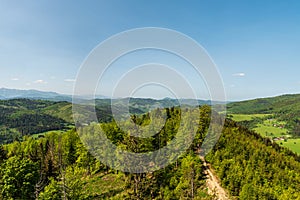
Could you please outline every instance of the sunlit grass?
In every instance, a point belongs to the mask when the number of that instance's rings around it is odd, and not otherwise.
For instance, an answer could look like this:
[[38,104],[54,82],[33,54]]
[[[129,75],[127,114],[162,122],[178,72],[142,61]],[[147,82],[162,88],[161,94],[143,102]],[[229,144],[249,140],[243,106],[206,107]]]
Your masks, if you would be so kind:
[[229,114],[232,116],[232,120],[239,122],[242,121],[249,121],[255,118],[262,118],[272,115],[270,114]]
[[294,152],[299,154],[300,156],[300,138],[296,138],[298,139],[288,139],[285,141],[277,141],[277,143],[293,151]]
[[257,124],[257,127],[253,129],[255,131],[265,137],[278,137],[286,135],[288,131],[286,128],[284,128],[285,123],[281,122],[280,123],[275,120],[272,121],[266,120],[262,123],[264,124]]

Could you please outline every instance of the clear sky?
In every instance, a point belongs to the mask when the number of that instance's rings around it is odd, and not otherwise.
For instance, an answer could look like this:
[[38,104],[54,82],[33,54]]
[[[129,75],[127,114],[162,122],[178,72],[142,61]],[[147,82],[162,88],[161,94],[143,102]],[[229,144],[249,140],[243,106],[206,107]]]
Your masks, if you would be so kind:
[[143,27],[162,27],[177,30],[193,38],[206,49],[218,67],[224,81],[227,96],[228,100],[239,100],[260,97],[273,96],[285,93],[300,93],[300,1],[274,1],[268,0],[234,1],[230,0],[224,1],[148,1],[138,0],[116,1],[112,0],[102,1],[28,1],[0,0],[0,87],[24,89],[36,89],[71,94],[73,90],[74,79],[81,64],[91,50],[102,41],[112,35],[128,29]]

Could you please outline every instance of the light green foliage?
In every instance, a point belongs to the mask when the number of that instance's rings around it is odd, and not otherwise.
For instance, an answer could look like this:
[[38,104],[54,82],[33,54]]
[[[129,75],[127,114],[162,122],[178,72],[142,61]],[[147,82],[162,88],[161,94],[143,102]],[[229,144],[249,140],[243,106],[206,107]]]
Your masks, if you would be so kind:
[[44,188],[44,191],[39,195],[39,199],[44,200],[61,200],[62,198],[61,186],[59,182],[57,181],[52,177],[49,179],[50,183]]
[[[21,140],[23,136],[28,135],[39,133],[51,130],[55,130],[67,128],[67,125],[73,122],[66,121],[58,116],[50,115],[54,113],[59,112],[60,108],[62,109],[62,103],[53,102],[49,101],[38,100],[22,99],[14,99],[10,100],[0,100],[0,144],[10,143],[16,140]],[[58,109],[53,110],[52,109],[53,113],[48,113],[44,111],[49,107],[51,108],[55,105]]]
[[[206,157],[212,164],[218,174],[223,186],[230,192],[232,196],[237,196],[241,199],[291,199],[291,197],[296,197],[300,195],[299,189],[300,183],[300,157],[285,149],[280,148],[276,143],[272,143],[269,139],[263,138],[258,134],[251,132],[245,128],[237,125],[232,122],[228,121],[224,132],[214,150]],[[290,194],[290,198],[285,198],[287,197],[283,194],[288,190]]]
[[[114,121],[99,124],[95,122],[81,128],[62,132],[56,131],[45,133],[41,138],[24,137],[22,141],[16,141],[0,148],[0,188],[2,193],[0,199],[33,199],[38,195],[40,199],[153,199],[157,200],[194,199],[214,199],[206,193],[205,180],[202,174],[202,164],[197,154],[208,129],[210,121],[211,110],[210,106],[202,106],[200,110],[196,108],[190,111],[189,116],[184,116],[179,108],[171,108],[165,109],[167,120],[162,129],[156,134],[148,138],[133,137],[134,125],[124,122],[125,130],[118,127]],[[207,158],[215,169],[221,180],[223,185],[230,193],[234,197],[238,199],[299,199],[300,171],[300,158],[296,155],[265,138],[238,125],[231,121],[226,121],[224,132],[216,146]],[[104,129],[107,138],[114,144],[123,150],[140,153],[156,150],[168,144],[178,134],[186,134],[184,138],[179,141],[178,146],[191,139],[186,133],[191,128],[192,123],[185,123],[179,132],[180,120],[190,118],[198,121],[198,129],[192,145],[180,158],[164,168],[151,173],[143,173],[135,174],[125,173],[112,169],[94,158],[82,141],[96,142],[95,137],[100,128]],[[144,115],[131,115],[137,125],[141,125],[145,127],[151,123],[148,114]],[[262,122],[270,115],[259,115],[253,119]],[[106,158],[115,155],[115,151],[106,151]],[[105,143],[100,143],[99,148],[106,149]],[[163,110],[156,109],[152,114],[157,114]],[[122,162],[129,162],[124,156]],[[281,119],[276,122],[281,123]],[[175,155],[170,155],[169,159]]]
[[249,121],[255,118],[264,118],[268,116],[270,116],[270,114],[228,114],[233,117],[231,119],[238,122],[241,121]]
[[[300,122],[299,118],[300,108],[300,94],[295,94],[293,95],[284,95],[276,97],[257,99],[239,102],[234,102],[227,105],[228,113],[235,114],[269,114],[273,115],[273,118],[277,120],[282,122],[282,121],[286,122],[286,127],[291,135],[296,136],[300,136]],[[254,127],[246,126],[252,128]]]
[[263,136],[270,137],[278,137],[285,136],[288,132],[288,131],[285,127],[286,123],[284,122],[280,122],[274,119],[272,120],[264,120],[263,123],[255,125],[258,126],[254,128],[255,131]]
[[34,188],[38,178],[37,164],[28,159],[22,159],[19,157],[14,156],[7,159],[5,163],[1,165],[1,172],[0,187],[2,196],[6,199],[34,199],[34,192],[35,188]]
[[[282,139],[289,140],[290,137],[293,137],[294,133],[289,125],[294,119],[295,118],[291,118],[289,122],[283,121],[281,115],[277,114],[278,115],[264,114],[230,114],[227,116],[235,121],[236,121],[252,130],[253,130],[261,135],[261,136],[270,138],[275,139],[274,141],[278,142],[280,144],[296,153],[300,153],[300,147],[293,143],[297,141],[291,140],[291,142],[283,142]],[[297,137],[299,136],[294,136]]]
[[197,190],[204,184],[203,180],[202,171],[202,164],[200,159],[199,156],[189,154],[181,160],[181,167],[179,171],[179,172],[181,176],[177,185],[174,192],[179,199],[194,199],[197,195],[198,197]]
[[[131,133],[133,133],[135,127],[125,122],[125,131],[121,131],[115,122],[98,124],[94,123],[78,130],[81,138],[75,130],[65,131],[51,131],[43,135],[43,137],[24,137],[22,142],[16,141],[3,147],[3,159],[9,158],[5,163],[10,163],[9,159],[18,157],[20,161],[25,160],[35,165],[34,183],[29,186],[31,187],[28,199],[33,199],[37,195],[42,199],[178,199],[182,197],[190,198],[195,197],[195,199],[208,197],[204,189],[204,182],[201,173],[202,165],[197,155],[193,153],[198,147],[196,143],[192,145],[187,154],[182,157],[183,161],[179,160],[165,168],[151,173],[134,174],[122,173],[110,168],[97,160],[87,150],[81,139],[85,139],[95,143],[95,138],[91,136],[99,130],[101,126],[109,140],[119,147],[127,151],[136,152],[146,152],[161,148],[174,138],[178,132],[180,117],[185,118],[189,116],[181,116],[181,112],[179,108],[171,108],[165,110],[167,117],[166,125],[156,134],[151,137],[143,138],[134,137]],[[207,126],[209,122],[208,116],[210,111],[209,107],[204,107],[201,109],[202,115],[196,137],[198,141],[202,141],[205,134],[201,131],[207,130]],[[1,190],[5,184],[2,197],[10,198],[9,195],[15,195],[19,188],[15,185],[2,182]],[[150,124],[150,118],[146,115],[133,115],[136,124],[146,127]],[[13,164],[8,164],[1,167],[3,169],[0,176],[4,180],[4,176]],[[199,108],[190,112],[190,117],[195,120],[199,114]],[[180,134],[187,130],[191,124],[184,124]],[[156,108],[151,114],[156,115],[163,111]],[[106,152],[108,158],[114,155],[116,152]],[[186,140],[179,141],[178,146]],[[128,159],[124,158],[123,161],[128,163]],[[20,167],[20,162],[16,162],[16,165]],[[103,148],[106,148],[105,143],[103,143]],[[188,159],[184,159],[186,155]],[[23,189],[27,188],[22,186]],[[179,190],[185,191],[184,193]]]
[[282,146],[292,150],[294,152],[299,154],[300,156],[300,138],[294,139],[290,139],[289,137],[289,139],[278,141],[276,142]]

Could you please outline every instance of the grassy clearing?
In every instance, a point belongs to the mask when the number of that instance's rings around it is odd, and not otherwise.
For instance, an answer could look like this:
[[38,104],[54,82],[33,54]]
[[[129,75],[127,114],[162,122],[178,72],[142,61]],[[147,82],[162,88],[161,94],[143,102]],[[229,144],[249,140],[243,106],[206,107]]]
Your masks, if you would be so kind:
[[[278,119],[271,118],[272,114],[230,114],[231,118],[235,121],[240,122],[245,121],[249,121],[254,119],[257,118],[266,119],[260,122],[259,122],[254,126],[257,126],[251,130],[253,130],[258,133],[264,137],[274,138],[275,136],[276,138],[283,137],[287,139],[284,141],[280,140],[276,142],[282,146],[287,148],[296,153],[300,155],[300,138],[296,139],[292,139],[288,138],[292,136],[288,135],[288,129],[285,128],[286,122],[276,120]],[[266,118],[268,117],[269,119]]]
[[124,175],[120,174],[97,174],[88,178],[88,181],[85,182],[85,186],[84,186],[86,193],[90,197],[94,199],[102,199],[109,196],[113,199],[122,199],[122,198],[117,196],[121,196],[123,190],[124,191],[125,186]]
[[272,121],[266,120],[262,123],[264,124],[257,124],[257,127],[252,130],[254,130],[258,133],[265,137],[279,137],[287,134],[288,130],[285,128],[284,127],[285,123],[281,122],[278,122],[275,120]]
[[300,138],[296,138],[298,139],[287,139],[287,141],[277,141],[278,145],[279,143],[280,145],[285,147],[300,155]]
[[[260,123],[256,124],[256,126],[253,130],[265,137],[277,137],[284,136],[287,134],[288,130],[285,128],[286,122],[282,122],[275,119],[267,119]],[[272,116],[271,114],[231,114],[233,120],[238,122],[245,121],[249,121],[254,119],[255,118],[261,118],[261,119]]]
[[255,118],[264,118],[271,115],[272,114],[229,114],[232,116],[232,120],[239,122],[242,121],[249,121]]
[[53,130],[44,132],[31,135],[31,137],[35,138],[39,138],[37,137],[42,136],[49,133],[57,133],[59,134],[64,133],[75,127],[76,126],[70,125],[65,128],[67,129],[61,130]]

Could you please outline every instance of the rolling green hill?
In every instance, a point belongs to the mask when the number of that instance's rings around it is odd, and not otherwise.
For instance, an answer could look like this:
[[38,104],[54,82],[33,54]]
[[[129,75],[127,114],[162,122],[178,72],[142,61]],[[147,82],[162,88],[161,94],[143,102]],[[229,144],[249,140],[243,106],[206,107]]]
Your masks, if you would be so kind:
[[[57,130],[64,129],[71,124],[71,120],[61,117],[57,114],[63,109],[62,103],[58,103],[49,101],[38,100],[22,99],[14,99],[10,100],[0,100],[0,143],[8,143],[13,141],[13,140],[22,138],[22,136],[27,135],[53,130]],[[53,112],[47,112],[46,113],[47,109],[54,107]]]
[[257,99],[238,102],[233,102],[228,104],[227,106],[227,110],[229,113],[244,114],[286,114],[290,114],[290,116],[296,115],[300,116],[300,94],[290,94],[288,95],[284,95],[275,97],[265,98],[261,98]]
[[261,135],[272,139],[279,144],[290,149],[299,154],[300,154],[300,145],[296,145],[300,143],[300,94],[293,94],[291,95],[284,95],[275,97],[250,100],[238,102],[230,103],[227,105],[228,117],[236,121],[241,125],[246,126],[246,127],[255,131]]
[[[30,135],[49,131],[54,130],[58,130],[67,129],[70,125],[74,125],[72,106],[70,102],[63,101],[61,102],[57,102],[45,100],[21,99],[12,99],[8,100],[0,100],[0,143],[8,143],[14,141],[12,140],[21,139],[25,135]],[[112,120],[111,110],[109,104],[103,104],[99,103],[96,107],[96,112],[99,122],[108,122]],[[85,113],[86,116],[92,115],[92,111],[85,109],[85,105],[78,106],[80,113]],[[137,109],[135,111],[143,112]]]
[[[22,98],[18,99],[0,100],[0,143],[8,143],[21,138],[25,135],[30,135],[55,130],[59,130],[64,129],[74,124],[72,108],[72,103],[65,101],[58,101],[58,102],[46,100],[26,99]],[[130,98],[126,98],[122,99],[113,100],[113,103],[116,113],[124,113],[128,109],[127,102],[129,102],[129,112],[132,114],[143,114],[155,108],[169,107],[179,105],[178,100],[168,99],[158,100],[152,99]],[[99,122],[110,122],[113,118],[111,108],[111,99],[98,99],[94,100],[84,100],[77,106],[78,114],[90,118],[93,114],[93,110],[88,106],[94,103],[96,104],[95,110]],[[185,100],[187,103],[192,101]]]
[[[17,141],[0,147],[0,199],[51,199],[60,200],[64,196],[69,199],[157,199],[201,199],[212,200],[217,198],[208,194],[205,172],[205,168],[198,154],[200,144],[202,143],[208,129],[210,106],[204,106],[199,109],[191,110],[195,121],[198,112],[202,113],[197,132],[192,145],[180,158],[164,168],[153,172],[133,173],[123,172],[109,167],[94,158],[82,142],[84,138],[94,141],[98,134],[94,134],[99,126],[95,123],[81,128],[76,133],[75,129],[62,133],[50,132],[40,138],[26,137],[23,142]],[[211,152],[207,155],[206,159],[218,175],[222,185],[229,193],[229,199],[281,199],[286,200],[298,198],[300,194],[299,190],[300,180],[300,157],[290,151],[246,128],[230,120],[226,120],[222,136]],[[129,152],[149,152],[164,146],[178,134],[176,127],[180,122],[180,108],[169,109],[169,116],[163,129],[158,133],[148,138],[141,138],[130,136],[131,129],[120,130],[115,122],[100,123],[107,136],[115,145]],[[115,152],[106,152],[108,157],[111,153],[122,159],[122,155]],[[134,160],[120,159],[121,162],[137,162]],[[151,165],[160,164],[159,160],[155,160]],[[183,139],[178,143],[185,143]],[[166,158],[172,159],[172,156]]]
[[287,122],[286,127],[290,130],[291,134],[296,135],[300,135],[300,94],[294,94],[292,95],[284,95],[275,97],[258,99],[251,100],[231,103],[227,104],[227,110],[229,114],[270,114],[274,116],[278,120]]

